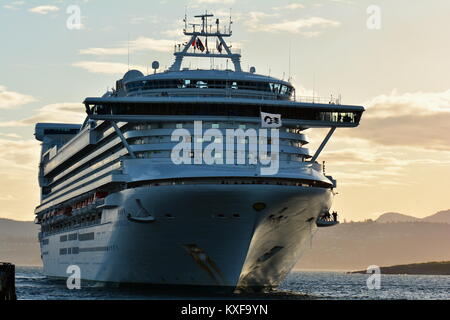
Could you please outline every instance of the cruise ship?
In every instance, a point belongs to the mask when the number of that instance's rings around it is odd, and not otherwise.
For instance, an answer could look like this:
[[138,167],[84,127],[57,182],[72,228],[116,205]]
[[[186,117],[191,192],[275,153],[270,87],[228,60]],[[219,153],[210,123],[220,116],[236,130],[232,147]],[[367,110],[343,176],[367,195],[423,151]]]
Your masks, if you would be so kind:
[[[320,228],[339,223],[329,218],[337,183],[331,176],[327,176],[318,160],[322,151],[337,128],[353,128],[358,126],[364,110],[362,106],[345,105],[338,99],[299,98],[291,82],[256,73],[254,66],[247,71],[242,69],[240,52],[228,45],[227,40],[232,36],[231,17],[223,28],[220,20],[207,13],[197,16],[199,23],[188,24],[186,18],[184,31],[188,41],[174,46],[175,62],[166,70],[158,73],[159,63],[153,62],[154,73],[146,75],[136,70],[130,70],[102,97],[85,98],[86,120],[80,125],[48,123],[36,124],[35,136],[42,144],[39,177],[41,200],[35,211],[36,223],[40,225],[39,239],[45,274],[49,277],[68,278],[70,266],[79,266],[81,279],[116,284],[142,284],[166,287],[192,287],[210,290],[270,290],[278,286],[310,246],[313,234]],[[236,133],[222,152],[214,151],[212,163],[201,157],[210,143],[203,134],[208,130],[223,135],[228,143],[230,131]],[[229,63],[231,68],[192,69],[184,66],[185,58],[201,58]],[[308,150],[305,130],[326,127],[328,132],[317,150]],[[174,148],[181,143],[173,133],[181,131],[191,135],[181,140],[192,148],[181,157],[192,161],[179,163],[174,160]],[[252,161],[252,151],[262,147],[264,140],[267,146],[265,161]],[[271,160],[277,163],[276,170],[268,175],[263,173]],[[239,154],[242,162],[224,161],[225,156]],[[260,133],[267,129],[267,135],[254,142],[250,133]],[[223,145],[225,141],[216,137],[214,144]]]

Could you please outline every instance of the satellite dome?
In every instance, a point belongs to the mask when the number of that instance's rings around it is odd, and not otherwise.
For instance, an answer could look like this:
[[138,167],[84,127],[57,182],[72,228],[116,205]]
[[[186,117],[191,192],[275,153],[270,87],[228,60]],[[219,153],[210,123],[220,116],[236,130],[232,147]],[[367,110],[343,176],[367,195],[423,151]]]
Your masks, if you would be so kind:
[[143,73],[137,70],[130,70],[124,75],[123,80],[125,82],[138,78],[143,77],[144,75]]

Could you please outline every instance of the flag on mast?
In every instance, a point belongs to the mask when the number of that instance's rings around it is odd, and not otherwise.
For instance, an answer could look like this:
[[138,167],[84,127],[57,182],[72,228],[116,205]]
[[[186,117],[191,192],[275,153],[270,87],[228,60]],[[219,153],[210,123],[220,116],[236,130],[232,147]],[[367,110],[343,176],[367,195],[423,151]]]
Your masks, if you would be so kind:
[[204,45],[203,44],[199,38],[197,38],[196,43],[196,45],[197,49],[198,49],[203,52],[205,49]]
[[220,43],[219,40],[216,40],[216,46],[219,53],[222,53],[222,49],[223,45],[221,41]]

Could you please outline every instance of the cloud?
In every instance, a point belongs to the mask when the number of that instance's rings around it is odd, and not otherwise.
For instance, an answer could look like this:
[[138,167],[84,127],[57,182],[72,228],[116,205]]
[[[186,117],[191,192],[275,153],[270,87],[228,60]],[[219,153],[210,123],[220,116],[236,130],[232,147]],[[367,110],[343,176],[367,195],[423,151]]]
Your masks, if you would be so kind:
[[363,116],[361,124],[359,128],[355,129],[351,135],[363,138],[381,145],[394,146],[404,146],[419,147],[425,149],[445,150],[450,151],[450,140],[447,135],[450,131],[450,90],[442,92],[428,93],[421,92],[398,94],[394,92],[389,95],[381,95],[372,99],[366,103],[367,111]]
[[311,99],[315,94],[313,89],[309,89],[304,87],[301,83],[303,82],[294,75],[292,75],[291,78],[290,83],[294,86],[295,90],[295,95],[298,101],[301,101],[303,97],[306,97],[307,99]]
[[11,109],[17,107],[36,101],[34,97],[27,95],[11,91],[8,91],[6,87],[2,86],[0,86],[0,109]]
[[[156,39],[147,37],[138,37],[138,38],[129,42],[129,45],[127,42],[121,43],[118,47],[108,48],[93,48],[83,49],[79,50],[79,53],[85,55],[128,55],[128,50],[132,53],[134,52],[145,51],[170,52],[174,50],[175,40],[160,39]],[[180,36],[182,34],[179,32]]]
[[28,175],[30,171],[35,171],[35,167],[37,166],[39,157],[39,143],[34,140],[9,140],[0,138],[0,147],[2,151],[0,158],[0,171],[3,178],[3,175],[14,172],[14,169],[25,170]]
[[[129,69],[128,65],[123,63],[109,62],[85,61],[80,61],[72,64],[72,66],[82,68],[89,72],[94,73],[105,74],[118,75],[116,74],[122,75],[126,73]],[[147,68],[144,66],[133,66],[133,69],[145,70]]]
[[2,217],[24,220],[33,220],[33,210],[39,201],[39,189],[37,181],[38,176],[37,169],[39,164],[40,148],[40,143],[33,139],[10,140],[0,138],[0,148],[2,151],[0,154],[0,175],[2,179],[0,186],[0,205],[2,209],[1,214]]
[[84,121],[86,117],[85,108],[83,104],[79,103],[56,103],[47,105],[37,110],[36,109],[37,114],[29,118],[24,119],[19,121],[25,125],[33,125],[40,122],[53,123],[71,123],[80,124]]
[[292,3],[287,5],[278,7],[274,7],[271,9],[278,10],[291,10],[302,9],[306,7],[302,4],[298,3]]
[[310,29],[315,28],[325,29],[326,28],[334,28],[340,26],[340,22],[319,17],[312,17],[305,19],[299,19],[295,20],[269,24],[265,25],[265,30],[272,32],[286,32],[299,34],[303,34],[313,36],[320,34],[320,31],[309,31]]
[[367,105],[368,111],[365,118],[387,118],[395,116],[400,116],[413,115],[418,116],[435,114],[440,113],[450,113],[450,89],[444,92],[430,93],[422,92],[399,94],[394,90],[390,95],[381,95],[373,98],[364,104]]
[[348,4],[350,5],[355,4],[355,2],[350,0],[329,0],[332,2],[344,4]]
[[[258,29],[262,19],[279,16],[279,13],[267,13],[259,11],[252,11],[247,13],[248,17],[248,20],[244,22],[249,26],[252,26],[254,27],[252,28]],[[259,26],[254,26],[252,25],[257,25]]]
[[178,37],[182,36],[182,28],[184,27],[181,27],[177,28],[165,30],[162,33],[166,36],[175,38]]
[[10,10],[18,10],[20,6],[21,7],[25,2],[23,1],[12,1],[12,2],[3,6],[3,8]]
[[368,118],[362,122],[361,127],[355,130],[354,135],[385,145],[400,146],[418,146],[427,149],[450,150],[450,141],[448,135],[450,131],[450,113],[445,112],[426,115],[406,115],[394,116],[387,118]]
[[303,18],[295,20],[287,20],[279,22],[268,22],[269,19],[277,18],[281,16],[279,9],[287,7],[275,7],[277,8],[272,8],[275,12],[268,13],[259,11],[253,11],[243,14],[238,14],[238,19],[243,21],[244,25],[248,28],[249,31],[256,32],[263,30],[273,33],[288,33],[299,34],[308,37],[312,37],[320,35],[326,28],[336,28],[342,24],[338,21],[332,20],[320,17],[315,17]]
[[80,54],[89,55],[127,55],[129,50],[125,47],[121,48],[91,48],[78,50]]
[[49,13],[58,11],[60,9],[56,6],[50,5],[41,5],[43,6],[39,6],[29,9],[30,12],[44,15]]
[[236,1],[234,0],[195,0],[193,1],[199,4],[232,4]]
[[167,52],[173,51],[176,40],[156,39],[145,37],[140,37],[130,42],[130,50],[135,51],[144,51],[148,50],[152,51]]
[[[80,124],[84,121],[86,116],[85,111],[83,104],[79,103],[56,103],[52,104],[46,105],[36,110],[34,115],[30,117],[18,120],[3,122],[0,123],[0,127],[19,127],[30,126],[34,125],[39,122],[52,123],[71,123]],[[8,136],[3,134],[4,137]],[[9,137],[12,138],[11,134]]]
[[[342,180],[344,185],[372,186],[375,181],[379,185],[399,186],[410,185],[417,182],[409,176],[416,169],[423,173],[425,168],[450,168],[450,140],[448,136],[450,129],[450,90],[440,92],[417,92],[400,94],[394,90],[391,94],[377,96],[362,104],[368,109],[363,115],[360,126],[351,130],[338,129],[319,159],[329,162],[334,176]],[[326,134],[326,130],[312,130],[308,134],[312,142],[310,147],[314,152]]]
[[10,138],[16,139],[21,138],[21,136],[17,134],[13,133],[0,133],[0,136]]

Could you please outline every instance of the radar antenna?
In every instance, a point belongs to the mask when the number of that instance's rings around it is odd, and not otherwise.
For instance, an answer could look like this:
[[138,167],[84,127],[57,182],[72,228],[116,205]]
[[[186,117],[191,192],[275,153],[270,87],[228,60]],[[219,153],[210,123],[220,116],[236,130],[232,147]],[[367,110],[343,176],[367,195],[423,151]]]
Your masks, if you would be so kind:
[[[175,46],[175,61],[169,69],[169,71],[180,71],[184,57],[196,57],[219,58],[223,58],[230,59],[234,65],[236,72],[242,72],[241,64],[240,60],[242,56],[238,53],[233,53],[230,45],[229,47],[224,39],[232,36],[231,26],[233,22],[231,16],[231,10],[230,13],[230,24],[227,31],[225,27],[225,32],[221,32],[219,19],[215,20],[216,28],[215,32],[212,31],[212,27],[208,25],[208,18],[213,18],[214,16],[206,11],[205,14],[195,16],[195,18],[201,19],[201,24],[191,23],[189,25],[186,14],[184,19],[185,27],[183,31],[184,35],[191,37],[189,41],[185,44],[183,49],[179,46]],[[212,53],[209,49],[208,44],[208,38],[216,38],[216,49]],[[201,41],[200,37],[205,37],[205,44]],[[197,27],[202,27],[198,32]]]

